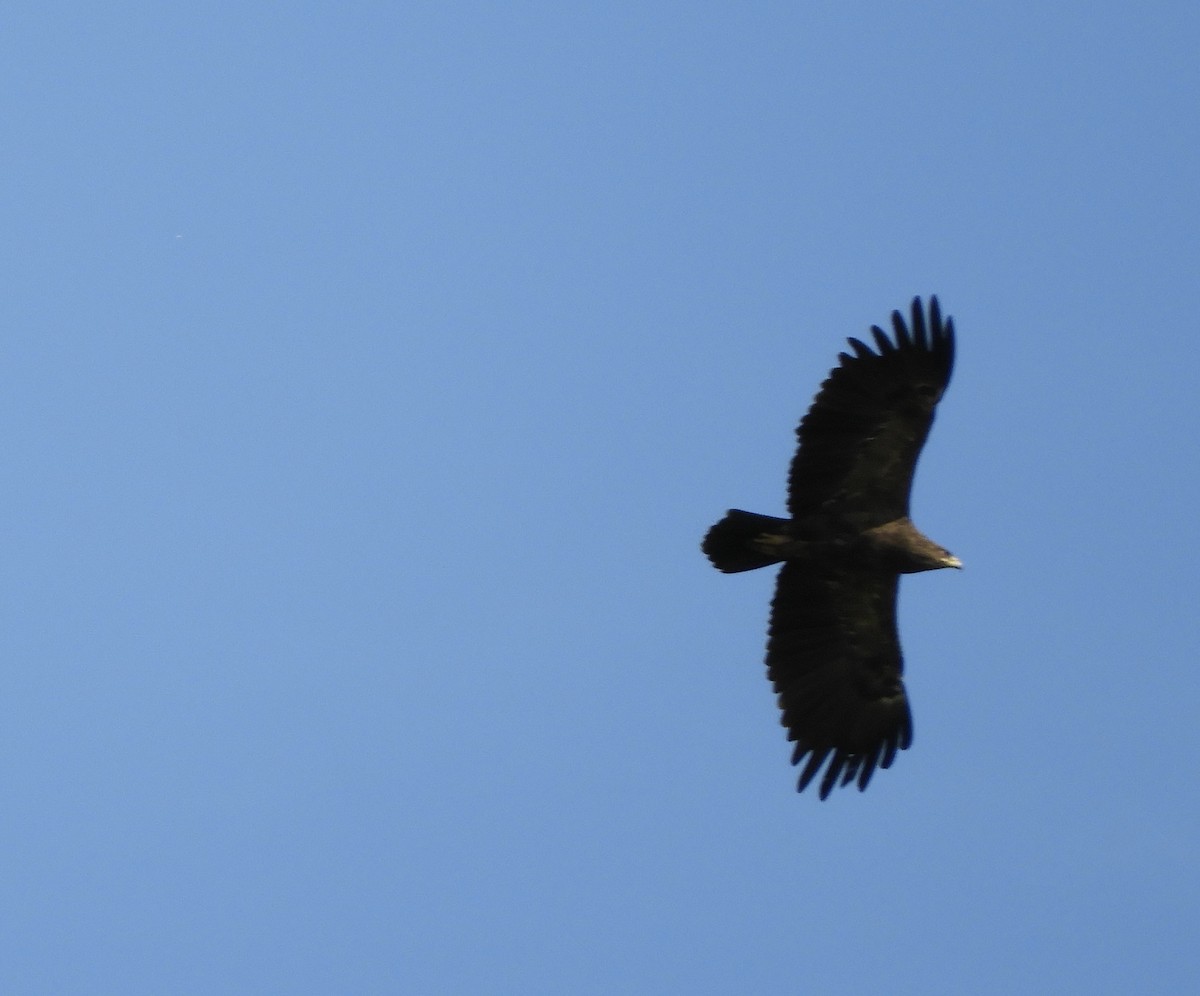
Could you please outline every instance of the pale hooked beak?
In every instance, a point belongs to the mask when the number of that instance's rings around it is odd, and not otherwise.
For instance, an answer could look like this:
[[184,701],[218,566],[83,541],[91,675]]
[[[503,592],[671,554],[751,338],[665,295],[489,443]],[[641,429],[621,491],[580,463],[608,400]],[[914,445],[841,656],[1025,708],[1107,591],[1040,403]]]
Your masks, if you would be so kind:
[[960,559],[952,555],[950,555],[943,559],[943,565],[946,567],[950,567],[958,569],[962,569],[963,565]]

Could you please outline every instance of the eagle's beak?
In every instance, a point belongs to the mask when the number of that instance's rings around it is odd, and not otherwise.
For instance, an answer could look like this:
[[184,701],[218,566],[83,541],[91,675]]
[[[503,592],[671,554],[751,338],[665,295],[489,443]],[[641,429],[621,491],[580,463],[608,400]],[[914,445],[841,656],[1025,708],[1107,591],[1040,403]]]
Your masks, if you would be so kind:
[[952,555],[946,557],[943,561],[943,565],[946,567],[950,567],[958,569],[962,569],[963,565],[960,559]]

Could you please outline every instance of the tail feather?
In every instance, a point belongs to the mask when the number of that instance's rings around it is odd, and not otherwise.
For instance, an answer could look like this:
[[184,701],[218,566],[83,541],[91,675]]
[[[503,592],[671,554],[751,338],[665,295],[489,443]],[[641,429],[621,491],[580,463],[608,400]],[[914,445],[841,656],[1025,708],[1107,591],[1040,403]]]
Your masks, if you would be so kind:
[[733,509],[720,521],[709,530],[702,543],[702,551],[717,569],[726,573],[742,572],[768,566],[780,562],[780,558],[764,553],[753,545],[753,540],[765,533],[779,533],[789,520]]

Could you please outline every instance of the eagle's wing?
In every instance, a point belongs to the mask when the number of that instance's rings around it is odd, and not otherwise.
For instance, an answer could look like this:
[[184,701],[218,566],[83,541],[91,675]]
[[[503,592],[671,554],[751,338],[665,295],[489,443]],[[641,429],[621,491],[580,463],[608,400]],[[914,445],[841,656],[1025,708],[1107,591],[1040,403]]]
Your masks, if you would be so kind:
[[860,790],[866,787],[876,767],[889,768],[898,749],[908,749],[912,739],[911,714],[901,677],[903,666],[895,619],[898,577],[855,568],[789,562],[780,571],[772,607],[767,657],[768,675],[775,688],[789,740],[795,741],[792,764],[806,760],[797,787],[802,791],[828,760],[819,795],[823,800],[840,781],[843,786],[856,778]]
[[799,447],[790,467],[787,504],[794,519],[819,511],[865,512],[882,523],[908,514],[909,495],[916,462],[933,420],[934,410],[949,382],[954,360],[954,321],[943,321],[937,299],[930,298],[928,323],[919,298],[913,300],[911,331],[898,311],[893,313],[894,342],[877,326],[871,327],[878,353],[855,338],[848,339],[855,354],[839,353],[840,363],[829,375],[797,429]]

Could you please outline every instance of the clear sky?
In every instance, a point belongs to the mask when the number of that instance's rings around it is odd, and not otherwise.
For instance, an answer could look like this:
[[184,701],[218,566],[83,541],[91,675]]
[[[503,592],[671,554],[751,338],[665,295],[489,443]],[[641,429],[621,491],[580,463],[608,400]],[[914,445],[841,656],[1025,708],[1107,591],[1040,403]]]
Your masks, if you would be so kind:
[[[1200,580],[1197,576],[1200,404],[1200,7],[1191,2],[390,3],[15,3],[0,12],[2,540],[0,544],[0,991],[17,994],[510,993],[1127,993],[1195,990],[1200,929]],[[730,505],[778,514],[795,425],[845,340],[929,292],[957,319],[960,361],[917,475],[914,517],[967,566],[904,580],[900,612],[916,743],[862,793],[799,794],[762,660],[771,573],[722,577],[698,553],[702,533]]]

